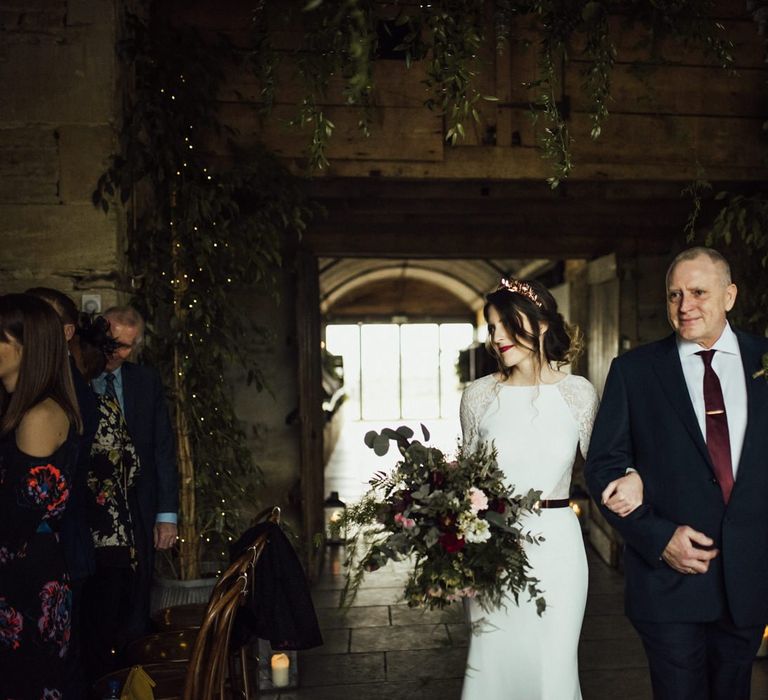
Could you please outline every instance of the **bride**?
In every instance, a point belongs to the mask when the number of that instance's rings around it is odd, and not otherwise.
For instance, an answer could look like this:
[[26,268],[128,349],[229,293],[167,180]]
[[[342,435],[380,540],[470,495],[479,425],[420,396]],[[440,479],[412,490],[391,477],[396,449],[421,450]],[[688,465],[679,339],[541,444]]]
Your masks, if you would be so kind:
[[[537,281],[503,280],[498,289],[487,296],[484,315],[488,325],[488,347],[499,363],[498,372],[475,381],[463,391],[460,413],[464,442],[471,448],[479,441],[494,442],[498,452],[498,464],[519,493],[532,489],[543,492],[538,515],[528,516],[528,530],[545,538],[540,545],[525,545],[532,572],[540,581],[547,606],[543,616],[537,616],[536,607],[522,594],[517,606],[511,596],[506,606],[486,612],[474,601],[468,602],[472,631],[461,700],[579,700],[581,696],[578,675],[577,647],[586,603],[588,572],[580,525],[569,505],[571,474],[577,450],[586,454],[598,402],[595,389],[585,378],[560,372],[558,368],[574,359],[580,344],[576,335],[571,335],[551,293]],[[628,483],[622,486],[628,494],[638,481],[626,476]]]

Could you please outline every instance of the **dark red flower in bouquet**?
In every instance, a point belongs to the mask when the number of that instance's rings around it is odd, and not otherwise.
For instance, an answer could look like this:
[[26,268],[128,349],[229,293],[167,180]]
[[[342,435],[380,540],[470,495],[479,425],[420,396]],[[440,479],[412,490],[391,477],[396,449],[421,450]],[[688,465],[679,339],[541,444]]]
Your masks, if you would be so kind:
[[430,481],[433,487],[438,488],[442,487],[445,483],[446,479],[444,474],[439,470],[435,470],[430,473]]
[[450,528],[454,526],[456,522],[456,518],[455,514],[450,513],[443,515],[438,518],[439,524],[444,528]]
[[448,531],[442,534],[438,541],[444,549],[449,553],[454,553],[463,549],[465,545],[465,539],[457,537],[456,533]]
[[401,513],[412,503],[413,499],[411,493],[406,491],[400,491],[397,495],[392,504],[394,512],[399,512]]
[[506,511],[506,505],[504,499],[494,499],[489,502],[488,509],[496,512],[502,514]]

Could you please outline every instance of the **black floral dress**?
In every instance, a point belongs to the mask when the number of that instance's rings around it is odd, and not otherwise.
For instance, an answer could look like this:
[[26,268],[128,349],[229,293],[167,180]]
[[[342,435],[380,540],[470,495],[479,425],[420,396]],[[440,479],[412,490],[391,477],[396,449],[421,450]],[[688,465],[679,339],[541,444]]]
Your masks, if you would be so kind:
[[46,458],[32,457],[20,452],[12,432],[0,440],[0,700],[66,700],[67,694],[63,684],[71,620],[71,592],[64,557],[57,530],[69,496],[69,478],[77,453],[77,435],[72,431],[64,444],[52,455]]

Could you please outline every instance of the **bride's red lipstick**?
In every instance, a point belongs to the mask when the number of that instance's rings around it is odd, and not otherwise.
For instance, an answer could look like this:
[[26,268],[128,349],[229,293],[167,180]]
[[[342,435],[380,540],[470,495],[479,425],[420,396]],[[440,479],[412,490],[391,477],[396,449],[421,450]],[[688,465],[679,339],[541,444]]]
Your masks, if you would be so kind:
[[499,346],[499,352],[503,354],[504,353],[514,347],[514,345],[502,345],[504,346]]

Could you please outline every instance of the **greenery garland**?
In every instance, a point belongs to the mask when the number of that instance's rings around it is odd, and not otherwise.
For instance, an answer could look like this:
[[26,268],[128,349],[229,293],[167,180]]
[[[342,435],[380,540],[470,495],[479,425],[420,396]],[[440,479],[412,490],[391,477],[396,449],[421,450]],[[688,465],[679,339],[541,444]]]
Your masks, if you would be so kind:
[[[520,19],[527,18],[538,32],[538,78],[526,84],[531,92],[532,117],[544,121],[539,142],[544,156],[552,162],[553,171],[548,180],[553,188],[569,176],[573,168],[567,115],[559,98],[559,72],[576,45],[584,46],[579,56],[585,63],[582,87],[591,104],[591,138],[598,139],[609,113],[611,73],[618,54],[610,18],[614,16],[646,30],[649,51],[658,58],[665,37],[703,47],[723,69],[732,67],[732,43],[724,37],[724,27],[712,17],[715,0],[677,0],[671,3],[654,0],[590,0],[582,4],[563,0],[435,0],[417,5],[396,0],[382,5],[371,0],[313,0],[301,2],[292,1],[279,6],[286,26],[303,26],[302,46],[296,51],[297,69],[306,90],[295,125],[312,127],[307,157],[311,168],[327,167],[327,146],[335,128],[322,107],[332,75],[344,76],[346,103],[361,106],[360,131],[366,136],[370,128],[369,112],[373,85],[372,65],[378,56],[380,23],[406,28],[400,47],[409,65],[416,60],[427,60],[427,108],[441,112],[445,120],[445,138],[452,146],[465,136],[468,121],[480,119],[477,106],[480,99],[497,100],[494,95],[480,95],[473,82],[480,70],[480,50],[489,41],[501,52],[509,42],[524,41],[515,34]],[[270,66],[267,74],[273,77],[275,56],[271,50],[259,55],[258,63]],[[258,3],[261,38],[268,32],[264,0]],[[274,94],[275,82],[267,82],[268,97],[263,106],[268,107]],[[256,55],[265,43],[261,39],[253,49]]]
[[135,303],[149,321],[148,354],[171,384],[181,485],[179,574],[186,579],[199,577],[201,559],[226,560],[228,542],[243,531],[256,509],[262,476],[252,456],[225,377],[234,360],[247,371],[248,380],[259,391],[266,383],[252,348],[268,329],[252,324],[240,303],[245,291],[275,296],[282,250],[298,237],[311,213],[298,183],[272,155],[261,149],[242,153],[230,150],[231,165],[215,168],[203,153],[208,141],[225,133],[216,113],[215,99],[223,78],[222,62],[231,58],[226,46],[209,47],[190,29],[174,27],[152,12],[143,17],[126,13],[118,54],[125,67],[132,67],[134,84],[125,104],[125,118],[120,133],[120,151],[102,177],[93,196],[94,203],[107,211],[117,195],[134,215],[128,238],[128,259]]
[[[721,248],[727,248],[726,254],[733,271],[735,280],[742,284],[738,302],[731,314],[735,323],[740,327],[760,335],[768,335],[768,190],[762,182],[757,190],[749,193],[722,191],[715,192],[712,184],[702,174],[683,191],[692,199],[692,209],[685,228],[688,241]],[[747,6],[756,24],[765,49],[765,60],[768,61],[768,0],[748,0]],[[720,208],[705,228],[700,228],[704,203],[710,203]],[[762,124],[763,144],[763,164],[768,166],[768,118]],[[764,366],[762,375],[768,377],[768,354],[762,358]],[[763,89],[768,96],[768,80]],[[744,283],[749,283],[748,293]]]

